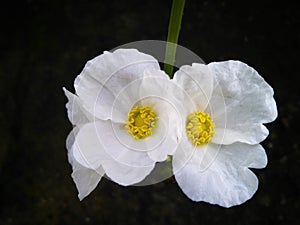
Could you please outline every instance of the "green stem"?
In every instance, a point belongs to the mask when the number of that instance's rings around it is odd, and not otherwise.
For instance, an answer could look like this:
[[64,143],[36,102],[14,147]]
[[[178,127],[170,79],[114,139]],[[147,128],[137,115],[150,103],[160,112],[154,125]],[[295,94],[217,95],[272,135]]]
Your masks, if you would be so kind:
[[165,55],[164,68],[165,72],[171,77],[173,76],[173,67],[175,60],[176,55],[176,51],[181,24],[183,13],[185,2],[185,0],[173,0],[172,5],[169,24],[167,42]]

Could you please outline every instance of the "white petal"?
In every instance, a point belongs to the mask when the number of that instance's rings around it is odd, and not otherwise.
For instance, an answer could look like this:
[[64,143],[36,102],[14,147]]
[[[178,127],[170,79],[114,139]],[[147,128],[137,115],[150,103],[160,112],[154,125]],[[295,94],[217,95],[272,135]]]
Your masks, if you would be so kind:
[[227,145],[231,144],[235,142],[241,142],[249,144],[255,144],[259,143],[265,139],[268,136],[269,132],[267,128],[264,125],[260,124],[249,124],[245,125],[242,125],[234,127],[234,129],[226,128],[215,128],[215,134],[213,138],[212,142],[218,144],[223,144]]
[[[66,147],[68,151],[68,153],[71,149],[75,141],[75,138],[79,131],[79,127],[77,127],[75,126],[71,132],[69,134],[66,140]],[[70,159],[69,160],[70,162]]]
[[[141,86],[140,93],[144,98],[141,102],[142,105],[149,105],[157,114],[159,118],[158,123],[158,127],[154,130],[153,135],[146,140],[147,146],[157,146],[152,150],[147,153],[154,161],[159,162],[165,161],[169,155],[173,155],[176,149],[179,142],[178,140],[183,128],[183,121],[179,110],[176,104],[176,100],[172,94],[172,90],[175,85],[170,81],[168,77],[165,73],[161,71],[147,70],[146,75]],[[152,77],[150,76],[154,73],[161,73],[160,79]],[[150,96],[149,98],[145,98],[145,96]]]
[[96,170],[89,169],[81,165],[75,160],[73,160],[72,169],[73,167],[72,177],[76,185],[78,192],[78,196],[80,200],[81,200],[90,194],[97,186],[105,172],[104,171],[102,167],[100,167]]
[[[218,85],[215,86],[210,103],[210,113],[214,114],[213,119],[217,128],[223,128],[237,135],[226,135],[227,143],[242,141],[246,143],[257,144],[266,137],[267,132],[265,128],[259,125],[261,123],[267,123],[273,121],[277,116],[277,110],[275,101],[273,97],[273,90],[255,70],[242,62],[236,61],[227,61],[223,62],[217,62],[208,64],[208,67],[213,71]],[[248,128],[248,132],[244,131]]]
[[[124,131],[125,127],[115,126],[114,129],[119,139],[122,143],[126,143],[127,147],[140,151],[147,151],[149,156],[155,161],[164,161],[167,157],[169,155],[173,154],[178,143],[178,134],[182,127],[182,118],[177,109],[177,105],[173,103],[176,100],[172,93],[172,89],[175,85],[163,71],[157,70],[145,70],[143,79],[136,80],[124,88],[120,93],[115,105],[122,104],[122,100],[124,100],[124,96],[128,96],[128,99],[124,102],[131,102],[131,104],[127,106],[127,110],[123,112],[123,115],[127,115],[130,110],[134,105],[147,106],[151,107],[156,113],[159,118],[152,135],[142,140],[135,140],[131,135]],[[125,109],[126,105],[121,108]],[[124,118],[125,121],[128,118]]]
[[102,143],[100,142],[104,140],[99,140],[94,123],[90,123],[83,125],[78,132],[78,133],[75,138],[74,144],[72,145],[72,149],[74,157],[80,164],[87,168],[93,169],[95,170],[101,166],[103,160],[107,159],[108,157],[106,153],[103,149]]
[[[115,109],[113,112],[112,117],[114,118],[118,117],[123,119],[119,123],[126,121],[128,113],[134,105],[147,105],[154,109],[159,116],[158,126],[152,136],[146,138],[144,142],[130,141],[131,136],[123,135],[124,131],[116,126],[115,130],[123,143],[130,143],[130,148],[148,151],[152,150],[147,154],[155,161],[164,161],[168,155],[172,155],[174,152],[181,135],[182,135],[185,119],[182,115],[187,115],[191,109],[196,109],[196,105],[184,90],[179,85],[174,82],[170,82],[169,78],[163,71],[155,69],[145,69],[143,77],[132,82],[121,90],[115,100],[113,109],[117,108],[120,110],[116,110],[116,115],[121,111],[122,116],[115,116]],[[180,99],[185,99],[183,105]],[[116,119],[112,121],[117,121]]]
[[211,145],[207,144],[202,146],[196,146],[191,143],[187,138],[185,134],[181,140],[180,144],[175,153],[172,162],[174,175],[188,164],[193,164],[197,165],[198,170],[203,171],[205,171],[214,161],[217,156],[220,149],[221,148],[211,150]]
[[83,108],[82,103],[78,96],[75,95],[68,91],[67,89],[63,88],[63,90],[68,100],[67,104],[66,105],[68,116],[68,117],[72,124],[77,125],[87,123],[93,120],[93,116],[87,111]]
[[[176,149],[178,143],[176,131],[175,129],[170,130],[171,124],[171,118],[163,119],[167,116],[158,114],[159,116],[158,122],[151,135],[145,138],[141,139],[136,139],[130,134],[128,132],[124,125],[125,124],[118,124],[114,123],[113,126],[114,134],[122,145],[129,149],[137,155],[139,154],[143,154],[143,160],[136,160],[135,166],[147,166],[154,162],[164,161],[167,157],[169,155],[173,154]],[[119,159],[120,152],[115,147],[115,151],[111,153],[115,155],[114,157]],[[131,161],[135,158],[129,154],[128,154],[129,157],[127,161]]]
[[205,110],[211,97],[212,92],[213,88],[213,76],[207,66],[203,64],[193,63],[192,66],[186,66],[188,65],[183,66],[175,73],[173,78],[174,82],[187,92],[188,96],[196,103],[197,107],[203,111]]
[[149,159],[146,153],[131,151],[121,144],[120,144],[118,138],[110,134],[112,134],[108,127],[112,127],[111,122],[109,121],[99,121],[87,124],[80,128],[79,132],[76,136],[75,141],[72,147],[73,151],[74,157],[79,163],[85,167],[96,170],[101,166],[102,166],[106,174],[114,181],[122,185],[130,185],[141,181],[149,174],[154,167],[155,162]]
[[104,169],[108,177],[118,184],[125,186],[132,185],[140,182],[146,178],[146,176],[150,174],[153,169],[155,165],[154,164],[150,166],[146,167],[133,167],[123,164],[120,163],[116,161],[112,160],[113,161],[108,161],[103,164]]
[[112,53],[107,52],[87,62],[82,72],[76,79],[74,85],[78,95],[83,102],[84,106],[87,110],[98,118],[103,119],[111,119],[112,108],[115,97],[117,96],[122,89],[133,81],[142,77],[143,73],[146,68],[152,68],[159,69],[159,64],[152,56],[141,53],[134,49],[119,49]]
[[[101,141],[102,149],[104,149],[105,153],[115,160],[117,162],[121,164],[127,165],[131,167],[151,167],[155,162],[144,152],[148,149],[142,149],[142,150],[130,148],[131,142],[144,142],[144,139],[138,140],[134,139],[132,135],[128,133],[126,129],[124,124],[116,124],[109,121],[102,121],[96,122],[94,127],[96,130],[98,139]],[[127,140],[124,140],[123,136],[127,136]],[[142,145],[146,148],[146,144]]]
[[81,165],[75,160],[71,147],[75,141],[75,137],[78,132],[79,128],[74,128],[72,132],[69,135],[67,139],[68,158],[73,170],[72,175],[73,180],[76,185],[78,192],[78,196],[80,200],[81,200],[91,193],[96,187],[104,174],[104,170],[100,167],[96,170],[89,169]]
[[166,160],[169,155],[173,155],[177,148],[179,142],[183,127],[183,122],[181,117],[179,113],[176,109],[174,105],[173,105],[168,101],[164,101],[158,100],[160,101],[152,101],[152,107],[159,116],[158,125],[157,129],[161,129],[159,125],[163,124],[166,129],[163,130],[164,133],[156,132],[159,130],[154,129],[154,136],[157,136],[160,140],[160,144],[156,148],[151,151],[147,151],[150,158],[157,162],[161,162]]
[[[92,192],[97,186],[101,179],[104,174],[104,172],[102,168],[100,170],[100,168],[96,171],[83,167],[79,164],[77,164],[73,170],[72,177],[76,185],[78,192],[78,197],[81,201],[82,200]],[[101,173],[98,171],[102,170],[103,172]]]
[[175,173],[175,177],[180,187],[187,196],[194,201],[204,201],[213,204],[217,204],[224,207],[229,207],[240,204],[250,199],[256,191],[258,186],[258,181],[254,173],[247,168],[264,168],[267,162],[267,158],[264,149],[259,145],[250,145],[239,143],[226,146],[220,146],[212,144],[208,148],[206,154],[210,152],[217,151],[218,153],[210,165],[204,170],[198,168],[202,166],[196,161],[201,157],[206,158],[201,151],[196,151],[191,160],[181,169]]
[[[97,135],[102,141],[103,148],[106,153],[109,157],[108,159],[103,161],[102,164],[107,176],[112,180],[117,183],[125,186],[135,184],[140,182],[145,179],[147,175],[149,175],[155,166],[155,162],[148,156],[146,152],[130,148],[132,142],[136,142],[140,141],[141,145],[147,148],[146,144],[142,145],[143,140],[135,140],[124,128],[124,124],[116,124],[114,123],[110,124],[110,121],[104,121],[96,125],[97,131]],[[128,138],[124,139],[124,136]]]
[[113,93],[106,87],[104,86],[92,77],[83,74],[83,71],[75,80],[75,84],[74,84],[76,92],[80,99],[82,106],[91,114],[95,117],[105,120],[111,118],[111,110],[115,97]]
[[[169,99],[171,95],[170,88],[171,83],[169,78],[163,71],[156,69],[145,69],[145,70],[140,78],[133,81],[127,85],[123,87],[123,89],[119,91],[118,96],[116,96],[113,108],[112,115],[114,122],[122,122],[126,121],[128,112],[132,109],[135,105],[140,104],[141,101],[148,98],[159,98],[162,100]],[[117,118],[120,113],[123,121],[118,121],[114,118]]]

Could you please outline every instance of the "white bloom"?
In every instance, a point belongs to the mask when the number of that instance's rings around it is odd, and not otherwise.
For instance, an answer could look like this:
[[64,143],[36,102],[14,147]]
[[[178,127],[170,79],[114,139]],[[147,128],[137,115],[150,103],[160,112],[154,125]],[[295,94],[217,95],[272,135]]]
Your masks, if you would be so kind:
[[141,53],[133,49],[119,49],[112,53],[106,52],[88,62],[79,76],[75,79],[76,96],[65,89],[65,93],[69,100],[67,106],[69,119],[75,126],[68,139],[67,146],[69,157],[69,161],[72,165],[74,170],[72,176],[77,186],[80,200],[88,195],[97,185],[104,173],[112,180],[122,185],[130,185],[142,181],[152,170],[157,162],[166,160],[167,156],[173,154],[177,146],[177,134],[175,130],[177,114],[172,104],[172,98],[170,88],[172,83],[167,75],[159,69],[159,64],[152,56]]
[[203,201],[227,207],[240,204],[251,198],[256,191],[258,186],[257,176],[248,168],[264,168],[267,163],[267,157],[264,148],[258,144],[267,137],[268,131],[263,124],[273,121],[277,115],[277,111],[272,89],[254,69],[239,61],[213,62],[207,65],[201,64],[194,64],[190,66],[183,66],[175,73],[173,81],[188,94],[189,98],[181,96],[182,92],[174,91],[179,101],[184,105],[182,113],[186,128],[183,133],[180,145],[173,157],[173,171],[178,184],[186,195],[194,201]]

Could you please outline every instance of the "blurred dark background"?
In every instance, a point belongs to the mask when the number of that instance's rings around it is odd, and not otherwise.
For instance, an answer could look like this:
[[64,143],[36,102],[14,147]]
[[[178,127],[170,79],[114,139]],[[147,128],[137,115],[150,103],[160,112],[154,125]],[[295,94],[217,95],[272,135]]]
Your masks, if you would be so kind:
[[196,53],[206,62],[234,59],[238,59],[247,63],[258,71],[274,89],[279,112],[278,120],[266,126],[270,129],[270,136],[262,143],[268,153],[269,163],[266,169],[255,171],[260,181],[259,189],[252,199],[243,205],[227,209],[205,203],[194,203],[185,196],[177,185],[169,180],[155,185],[144,187],[122,187],[103,178],[98,188],[81,203],[77,198],[77,191],[70,176],[71,168],[67,161],[65,139],[72,127],[67,118],[65,107],[66,100],[62,91],[62,85],[73,91],[73,80],[81,71],[86,61],[108,50],[128,42],[151,39],[158,40],[166,40],[171,1],[122,1],[112,0],[106,1],[92,0],[25,0],[23,1],[7,1],[0,6],[0,137],[0,225],[41,224],[45,225],[68,224],[208,224],[296,224],[299,219],[300,201],[300,167],[299,130],[300,94],[299,90],[300,9],[296,3],[285,1],[261,1],[257,3],[250,1],[207,1],[187,0],[185,9],[179,43]]

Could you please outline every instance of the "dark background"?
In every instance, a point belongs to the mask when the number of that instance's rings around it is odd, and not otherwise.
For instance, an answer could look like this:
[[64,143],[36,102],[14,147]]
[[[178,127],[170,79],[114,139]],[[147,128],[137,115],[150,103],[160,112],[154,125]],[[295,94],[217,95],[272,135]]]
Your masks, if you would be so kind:
[[65,139],[72,127],[67,118],[65,107],[66,100],[62,91],[62,85],[73,91],[73,80],[81,71],[86,61],[108,50],[128,42],[151,39],[166,40],[171,1],[123,1],[111,0],[107,1],[43,0],[26,0],[1,2],[0,11],[0,122],[0,224],[41,224],[45,225],[68,224],[220,224],[295,224],[299,218],[300,204],[299,198],[300,194],[299,103],[299,76],[300,10],[296,4],[288,1],[261,1],[257,3],[250,1],[187,1],[183,19],[179,43],[196,53],[206,62],[234,59],[238,59],[247,63],[258,71],[274,89],[279,113],[278,119],[267,126],[271,135],[262,143],[268,154],[269,162],[266,169],[255,171],[260,181],[259,189],[252,199],[243,205],[226,209],[205,203],[194,203],[185,196],[177,185],[170,180],[155,185],[144,187],[123,187],[104,179],[93,193],[81,202],[77,198],[77,191],[70,176],[71,168],[67,161]]

